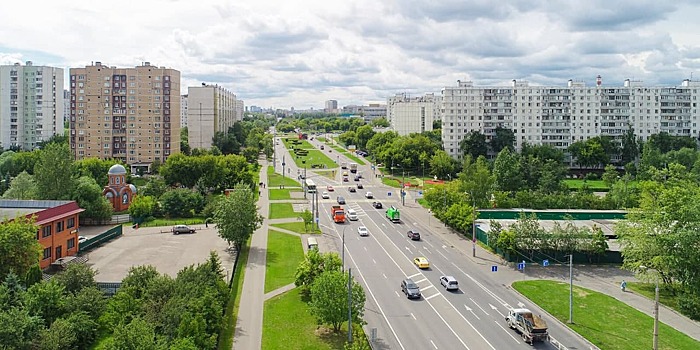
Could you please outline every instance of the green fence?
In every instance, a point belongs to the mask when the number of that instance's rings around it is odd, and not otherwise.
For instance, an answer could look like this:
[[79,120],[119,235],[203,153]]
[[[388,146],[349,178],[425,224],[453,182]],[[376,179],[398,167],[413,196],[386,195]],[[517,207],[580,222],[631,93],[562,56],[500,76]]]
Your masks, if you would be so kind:
[[598,211],[594,211],[546,210],[532,210],[528,209],[520,210],[513,209],[509,210],[503,209],[499,210],[487,209],[478,210],[479,214],[478,219],[483,220],[491,220],[489,219],[499,220],[506,219],[517,220],[522,212],[529,216],[534,212],[539,220],[565,220],[568,216],[574,220],[615,220],[624,219],[627,213],[623,211],[610,211],[604,210]]
[[94,237],[87,240],[86,242],[79,245],[79,253],[83,253],[92,249],[98,247],[107,242],[113,239],[122,235],[122,225],[118,225]]

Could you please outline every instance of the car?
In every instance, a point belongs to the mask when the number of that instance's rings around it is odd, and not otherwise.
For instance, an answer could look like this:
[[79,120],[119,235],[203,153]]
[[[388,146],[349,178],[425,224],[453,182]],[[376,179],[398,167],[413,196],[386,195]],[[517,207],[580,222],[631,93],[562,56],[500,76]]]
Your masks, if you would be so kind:
[[414,258],[414,263],[418,268],[423,269],[428,269],[430,266],[430,264],[427,258],[423,257],[418,257]]
[[338,196],[337,199],[337,203],[340,204],[344,204],[346,203],[344,197],[340,196]]
[[348,187],[348,191],[354,193],[356,192],[356,188],[354,187]]
[[190,227],[186,225],[175,225],[172,229],[173,234],[177,235],[183,233],[194,233],[196,232],[195,229]]
[[87,241],[87,237],[83,236],[79,236],[78,239],[78,243],[81,244],[85,243]]
[[343,171],[342,176],[348,176],[348,172],[347,171]]
[[343,178],[343,182],[348,182],[349,181],[347,176],[344,176]]
[[372,199],[373,197],[373,193],[369,191],[365,193],[365,197],[369,199]]
[[401,281],[401,289],[404,294],[410,299],[415,298],[421,298],[421,293],[419,288],[415,282],[412,279],[408,278]]
[[413,230],[409,230],[407,233],[407,237],[411,238],[413,240],[420,240],[420,233],[417,231]]
[[459,289],[458,282],[453,276],[441,276],[440,278],[440,282],[442,286],[446,288],[446,290],[457,290]]
[[360,177],[359,176],[355,176],[354,179],[354,181],[357,181],[355,182],[360,181]]
[[364,188],[363,185],[364,184],[358,183],[357,186],[358,189],[363,189]]
[[368,236],[369,234],[369,233],[368,229],[364,226],[360,226],[357,231],[360,236]]
[[373,202],[372,205],[375,209],[382,209],[383,207],[381,202]]
[[327,187],[327,191],[331,192],[335,191],[334,190],[333,186],[329,185]]
[[329,199],[330,197],[329,198],[329,193],[325,191],[322,194],[322,199]]
[[356,211],[352,209],[348,209],[346,213],[346,217],[351,221],[356,221],[359,219]]

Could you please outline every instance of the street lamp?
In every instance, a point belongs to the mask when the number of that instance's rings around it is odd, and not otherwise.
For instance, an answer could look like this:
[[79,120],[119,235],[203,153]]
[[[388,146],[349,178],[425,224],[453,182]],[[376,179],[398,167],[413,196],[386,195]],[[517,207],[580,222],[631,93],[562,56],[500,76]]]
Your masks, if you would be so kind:
[[642,264],[639,268],[647,271],[652,270],[656,271],[655,286],[655,291],[654,314],[653,337],[653,350],[658,350],[659,316],[659,275],[658,277],[659,271],[653,268],[648,268]]
[[343,229],[342,234],[342,258],[341,256],[342,262],[342,270],[344,271],[345,266],[344,262],[345,260],[344,255],[345,257],[345,231],[347,227],[346,225]]
[[476,257],[476,233],[477,235],[476,228],[476,210],[475,199],[473,193],[473,189],[470,193],[470,196],[472,200],[472,247],[473,257]]
[[573,254],[569,254],[569,270],[570,274],[569,278],[570,282],[569,289],[569,318],[568,322],[569,324],[573,324]]

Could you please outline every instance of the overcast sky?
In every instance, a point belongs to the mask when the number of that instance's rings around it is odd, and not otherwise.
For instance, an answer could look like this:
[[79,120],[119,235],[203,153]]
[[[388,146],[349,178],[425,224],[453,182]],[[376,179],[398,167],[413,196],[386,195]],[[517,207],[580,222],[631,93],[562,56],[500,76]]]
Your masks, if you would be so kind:
[[37,65],[51,65],[65,68],[89,65],[93,61],[121,67],[134,67],[144,61],[182,71],[182,88],[203,82],[220,84],[230,89],[249,106],[304,109],[323,108],[324,100],[335,99],[340,106],[376,102],[385,103],[387,97],[404,92],[416,95],[455,85],[458,79],[474,81],[475,85],[501,85],[517,79],[540,85],[565,85],[570,78],[594,86],[596,74],[603,76],[603,85],[621,85],[624,79],[642,80],[648,85],[678,85],[685,78],[700,78],[700,2],[679,0],[363,0],[129,0],[113,1],[91,0],[50,0],[8,1],[2,3],[0,13],[0,64],[29,61]]

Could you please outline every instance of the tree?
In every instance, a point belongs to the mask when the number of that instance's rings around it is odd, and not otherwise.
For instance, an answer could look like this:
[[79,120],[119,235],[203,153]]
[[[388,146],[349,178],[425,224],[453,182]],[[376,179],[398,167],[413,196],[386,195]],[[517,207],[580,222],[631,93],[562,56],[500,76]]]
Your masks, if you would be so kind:
[[37,186],[32,175],[29,175],[25,170],[19,174],[11,181],[9,189],[3,194],[3,198],[10,199],[29,200],[38,198],[37,190],[38,192]]
[[355,133],[356,147],[361,150],[367,149],[366,148],[367,143],[376,133],[370,125],[365,125],[358,127]]
[[309,232],[310,229],[313,229],[313,214],[307,209],[301,213],[301,217],[304,222],[306,232]]
[[[338,332],[343,322],[347,321],[348,317],[348,291],[347,289],[349,274],[337,271],[328,271],[319,275],[313,283],[311,290],[310,312],[315,316],[319,324],[330,324],[334,332]],[[356,281],[351,280],[351,303],[350,308],[352,320],[355,325],[363,325],[364,306],[366,298],[363,289]]]
[[481,156],[486,156],[488,151],[488,145],[486,141],[486,136],[482,134],[478,131],[472,131],[464,136],[464,139],[460,143],[460,149],[464,155],[471,155],[471,157],[475,159]]
[[55,320],[62,315],[65,310],[66,301],[64,295],[65,288],[56,281],[51,280],[47,282],[38,283],[27,289],[24,298],[24,304],[29,313],[41,317],[44,321],[45,325],[49,325]]
[[191,151],[188,140],[189,139],[188,132],[188,127],[181,127],[180,132],[180,149],[183,154],[189,155]]
[[116,164],[120,164],[119,161],[111,159],[103,159],[91,157],[78,160],[73,163],[74,173],[76,177],[87,176],[93,178],[101,189],[108,184],[108,172],[111,167]]
[[430,159],[430,173],[437,177],[441,179],[447,179],[448,175],[454,174],[453,160],[446,152],[442,150],[437,150],[434,154]]
[[639,156],[640,146],[635,135],[634,130],[631,126],[625,132],[622,138],[621,156],[622,164],[627,164],[636,160]]
[[336,252],[321,253],[314,249],[308,251],[303,260],[298,266],[295,273],[295,285],[301,287],[305,292],[308,291],[315,280],[321,273],[329,271],[339,271],[342,267],[342,261]]
[[128,210],[131,217],[137,220],[142,220],[148,217],[152,216],[156,206],[156,200],[150,196],[137,195],[133,197],[132,203],[129,206]]
[[76,201],[79,206],[86,210],[80,215],[83,217],[101,220],[105,220],[110,218],[113,212],[112,206],[106,198],[102,194],[102,190],[92,177],[84,176],[78,179],[75,183],[75,186],[71,198]]
[[[381,118],[376,118],[371,121],[371,126],[374,127],[381,127],[385,128],[390,126],[390,124],[386,118],[384,117],[379,117]],[[436,128],[434,127],[433,127],[434,129]]]
[[489,206],[492,192],[493,193],[494,181],[489,168],[489,164],[485,157],[481,156],[474,162],[470,156],[467,156],[464,161],[463,171],[461,173],[459,177],[461,184],[459,192],[468,194],[474,198],[477,207],[484,208]]
[[255,230],[259,228],[263,220],[262,216],[258,213],[258,209],[255,202],[255,197],[249,185],[238,183],[226,198],[219,202],[219,207],[215,210],[213,221],[217,224],[219,235],[229,243],[234,243],[239,247],[248,240]]
[[0,335],[0,344],[5,349],[18,349],[27,350],[32,349],[32,345],[37,338],[42,327],[42,320],[39,316],[30,315],[26,309],[17,307],[0,308]]
[[103,292],[95,286],[88,287],[85,287],[69,295],[66,300],[65,310],[70,314],[83,313],[87,315],[93,320],[97,321],[104,312],[106,308],[107,302],[104,292]]
[[72,156],[68,145],[52,143],[39,152],[39,157],[35,165],[34,173],[39,199],[60,200],[70,199],[73,189],[75,188],[72,176]]
[[495,184],[497,188],[503,191],[508,191],[512,192],[520,190],[523,182],[521,165],[519,157],[516,153],[513,153],[507,146],[499,152],[494,162],[493,175]]
[[158,198],[167,191],[168,187],[163,179],[159,177],[154,176],[149,178],[145,186],[139,188],[139,194],[143,196],[151,196],[155,198]]
[[239,154],[241,145],[236,138],[235,134],[231,133],[227,133],[220,131],[214,134],[212,141],[212,145],[216,146],[224,155],[231,154]]
[[603,181],[608,187],[612,187],[614,183],[618,180],[619,176],[619,174],[614,166],[610,164],[609,164],[605,166],[605,171],[602,176]]
[[503,128],[499,126],[494,129],[494,135],[489,143],[489,146],[492,152],[497,153],[506,148],[510,150],[510,151],[514,151],[515,136],[513,131],[510,129]]
[[69,293],[79,293],[82,289],[96,286],[95,278],[96,272],[89,266],[85,264],[69,264],[65,270],[55,275],[53,279],[60,285],[64,287],[65,291]]
[[36,238],[39,228],[35,223],[34,217],[30,218],[20,216],[11,221],[6,221],[0,224],[0,280],[4,280],[8,273],[12,271],[18,275],[23,276],[29,271],[32,266],[37,265],[43,248]]
[[158,343],[157,343],[155,330],[153,325],[140,318],[134,318],[130,323],[118,325],[114,330],[112,341],[106,346],[106,349],[111,350],[120,350],[124,349],[139,350],[147,350],[156,349]]
[[184,188],[179,188],[177,189],[172,189],[164,193],[160,198],[160,203],[165,214],[170,217],[191,217],[203,209],[205,204],[203,196],[199,192]]

